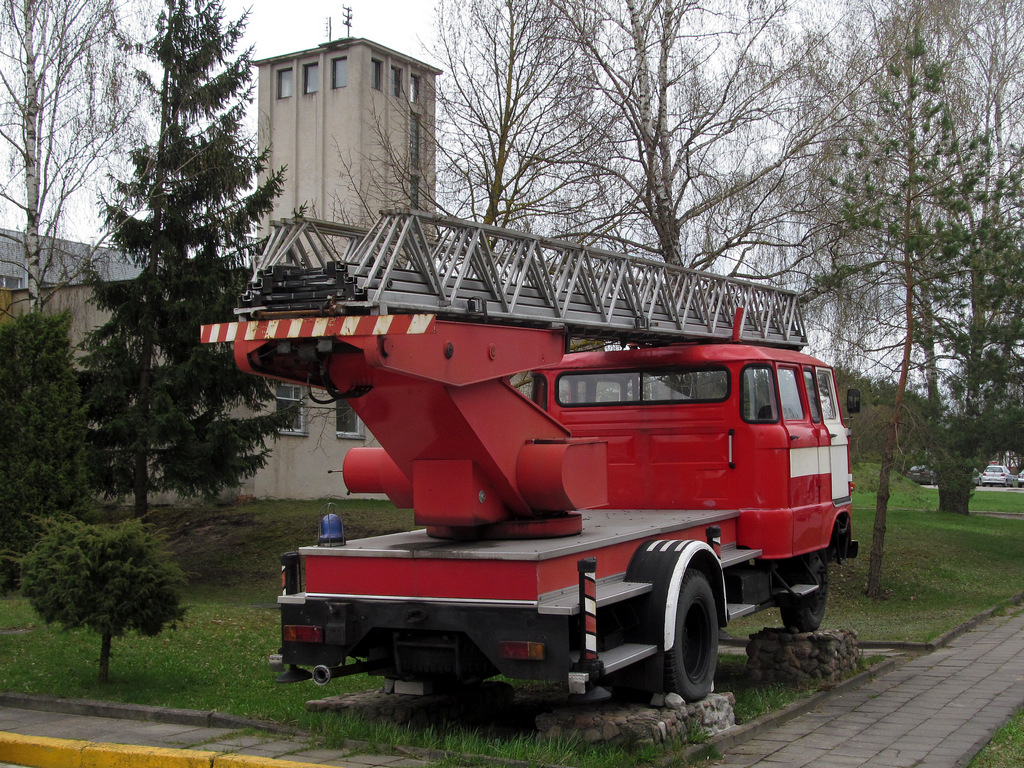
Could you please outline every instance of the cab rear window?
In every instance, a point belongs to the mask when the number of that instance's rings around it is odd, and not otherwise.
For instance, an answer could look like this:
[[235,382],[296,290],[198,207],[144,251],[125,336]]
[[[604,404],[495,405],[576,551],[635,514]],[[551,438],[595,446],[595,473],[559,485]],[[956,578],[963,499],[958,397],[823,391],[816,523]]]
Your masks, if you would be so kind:
[[723,368],[697,368],[693,369],[671,369],[569,373],[560,374],[557,383],[557,402],[563,406],[585,406],[622,404],[693,403],[721,402],[728,398],[730,389],[729,372]]

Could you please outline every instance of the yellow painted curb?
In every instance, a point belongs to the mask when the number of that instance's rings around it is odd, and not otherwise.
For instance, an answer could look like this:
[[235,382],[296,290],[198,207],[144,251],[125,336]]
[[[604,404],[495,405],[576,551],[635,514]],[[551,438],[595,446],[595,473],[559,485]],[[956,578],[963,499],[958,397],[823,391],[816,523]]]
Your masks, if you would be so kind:
[[28,736],[6,732],[0,732],[0,761],[38,768],[81,768],[81,752],[91,742],[36,736]]
[[35,768],[311,768],[308,763],[257,756],[194,750],[102,743],[37,736],[30,736],[0,731],[0,761]]
[[89,745],[82,750],[81,768],[211,768],[217,752],[130,745],[97,743]]

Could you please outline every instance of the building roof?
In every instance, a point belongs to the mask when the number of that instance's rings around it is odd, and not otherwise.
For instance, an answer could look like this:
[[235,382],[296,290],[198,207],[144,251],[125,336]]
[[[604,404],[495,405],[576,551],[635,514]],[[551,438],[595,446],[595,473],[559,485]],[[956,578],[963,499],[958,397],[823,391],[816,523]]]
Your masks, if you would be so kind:
[[305,50],[260,59],[253,62],[254,66],[283,61],[288,61],[324,51],[340,51],[361,44],[387,54],[393,57],[416,65],[425,71],[435,75],[442,75],[442,70],[413,57],[382,45],[365,38],[355,38],[349,37],[336,39]]
[[[133,264],[120,252],[109,248],[95,248],[89,244],[63,239],[43,238],[44,260],[46,264],[42,280],[45,286],[64,284],[76,285],[84,283],[84,266],[90,261],[102,280],[110,282],[133,279],[142,271]],[[18,231],[0,228],[0,276],[20,279],[23,288],[27,282],[27,267],[24,249],[24,234]]]

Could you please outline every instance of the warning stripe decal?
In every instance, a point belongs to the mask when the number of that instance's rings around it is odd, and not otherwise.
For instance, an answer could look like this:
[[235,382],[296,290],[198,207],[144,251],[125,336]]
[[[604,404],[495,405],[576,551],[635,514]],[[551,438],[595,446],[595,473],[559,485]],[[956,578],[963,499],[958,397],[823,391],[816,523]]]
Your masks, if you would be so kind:
[[408,315],[353,316],[325,318],[306,318],[224,323],[201,326],[201,343],[232,342],[236,340],[247,340],[284,339],[395,334],[425,334],[434,332],[436,316],[432,314],[414,314]]

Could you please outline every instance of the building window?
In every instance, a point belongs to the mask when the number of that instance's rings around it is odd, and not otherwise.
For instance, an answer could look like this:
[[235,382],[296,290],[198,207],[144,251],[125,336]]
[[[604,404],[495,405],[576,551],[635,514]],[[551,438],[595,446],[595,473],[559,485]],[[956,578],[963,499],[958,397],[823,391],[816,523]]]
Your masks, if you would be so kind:
[[296,385],[278,383],[276,390],[276,408],[278,412],[289,411],[291,415],[291,421],[279,430],[282,434],[307,434],[306,415],[302,388]]
[[347,61],[347,57],[332,59],[332,88],[341,88],[347,86],[348,72]]
[[403,77],[403,72],[401,68],[391,66],[391,86],[392,94],[397,97],[402,96],[403,91],[402,87]]
[[22,282],[23,282],[21,277],[15,276],[0,275],[0,288],[11,289],[19,289],[23,287]]
[[343,399],[336,402],[336,434],[338,438],[355,438],[362,439],[364,435],[362,423],[351,406],[348,401]]
[[375,90],[382,90],[383,66],[383,62],[379,60],[373,59],[371,61],[371,87]]
[[410,206],[415,209],[420,208],[420,180],[419,176],[412,176],[410,180],[409,197],[410,195]]
[[287,98],[292,96],[293,90],[293,70],[289,68],[277,70],[277,92],[278,98]]
[[318,92],[319,88],[319,67],[318,63],[311,63],[303,66],[303,94],[312,94]]
[[410,137],[409,158],[410,166],[415,169],[420,167],[420,160],[421,134],[419,116],[412,114],[410,120]]
[[419,75],[410,75],[410,92],[409,94],[411,102],[417,102],[420,100],[421,78]]

